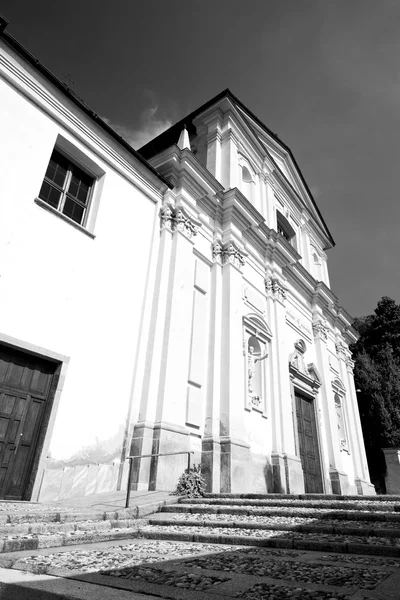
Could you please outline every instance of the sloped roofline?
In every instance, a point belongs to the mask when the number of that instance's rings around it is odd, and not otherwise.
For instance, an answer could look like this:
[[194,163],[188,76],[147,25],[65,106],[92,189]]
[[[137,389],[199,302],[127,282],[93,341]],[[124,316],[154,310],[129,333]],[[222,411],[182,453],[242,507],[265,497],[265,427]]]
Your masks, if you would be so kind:
[[[149,159],[156,155],[168,146],[175,144],[184,125],[187,128],[189,133],[195,133],[195,129],[192,122],[197,116],[224,98],[228,98],[232,103],[238,107],[285,150],[290,157],[309,197],[324,227],[326,234],[333,247],[335,244],[334,240],[299,167],[290,148],[273,132],[227,88],[185,117],[173,125],[168,129],[143,146],[138,150],[144,158]],[[259,141],[268,156],[280,171],[295,194],[298,195],[290,182],[281,170],[261,140]],[[256,135],[252,126],[246,120],[246,123],[251,130]]]
[[126,150],[137,160],[142,164],[169,188],[173,188],[172,184],[165,178],[137,151],[127,142],[102,119],[78,96],[66,85],[59,79],[37,59],[11,35],[4,31],[9,23],[0,13],[0,38],[8,45],[19,55],[65,95],[109,135],[115,139]]

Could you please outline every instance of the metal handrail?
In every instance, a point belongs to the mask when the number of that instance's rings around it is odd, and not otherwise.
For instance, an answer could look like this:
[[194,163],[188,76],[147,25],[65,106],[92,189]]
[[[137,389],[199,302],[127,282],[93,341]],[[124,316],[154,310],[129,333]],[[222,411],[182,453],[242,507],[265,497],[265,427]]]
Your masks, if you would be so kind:
[[139,458],[145,458],[165,456],[187,454],[188,456],[188,464],[187,469],[190,470],[190,455],[195,453],[193,451],[182,451],[178,452],[163,453],[153,454],[129,456],[125,459],[130,461],[129,471],[128,478],[128,486],[127,491],[125,508],[129,508],[130,495],[131,489],[131,481],[133,465],[133,460]]

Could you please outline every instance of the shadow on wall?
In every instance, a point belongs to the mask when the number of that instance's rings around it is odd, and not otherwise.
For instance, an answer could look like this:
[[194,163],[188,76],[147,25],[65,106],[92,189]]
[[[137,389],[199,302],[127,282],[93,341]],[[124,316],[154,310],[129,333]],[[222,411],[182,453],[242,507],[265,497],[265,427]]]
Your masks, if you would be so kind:
[[[117,487],[124,430],[124,426],[120,425],[117,432],[112,436],[105,440],[96,439],[94,443],[88,446],[84,447],[68,460],[55,460],[49,457],[43,476],[39,496],[40,502],[53,501],[83,496],[91,494],[115,491]],[[127,460],[123,467],[123,471],[121,489],[126,489],[129,465]]]

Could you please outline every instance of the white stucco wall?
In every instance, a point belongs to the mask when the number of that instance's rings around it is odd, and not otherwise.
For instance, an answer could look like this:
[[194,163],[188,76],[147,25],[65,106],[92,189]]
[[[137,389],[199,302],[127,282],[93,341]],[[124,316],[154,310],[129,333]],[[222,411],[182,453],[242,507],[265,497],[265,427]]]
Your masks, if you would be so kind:
[[[110,155],[85,134],[90,120],[83,115],[78,139],[69,120],[59,113],[56,118],[32,102],[38,100],[38,95],[28,98],[7,81],[0,80],[0,128],[2,140],[0,147],[1,178],[0,183],[0,333],[44,349],[68,356],[70,360],[50,446],[51,457],[55,459],[66,459],[88,447],[111,439],[111,446],[121,446],[131,392],[132,378],[136,355],[140,348],[140,326],[151,252],[159,238],[153,236],[158,214],[162,183],[152,187],[145,194],[139,175],[136,182],[131,168],[124,177],[121,167],[114,168]],[[35,203],[58,134],[70,141],[105,172],[94,231],[94,239]],[[106,148],[115,143],[104,134]]]

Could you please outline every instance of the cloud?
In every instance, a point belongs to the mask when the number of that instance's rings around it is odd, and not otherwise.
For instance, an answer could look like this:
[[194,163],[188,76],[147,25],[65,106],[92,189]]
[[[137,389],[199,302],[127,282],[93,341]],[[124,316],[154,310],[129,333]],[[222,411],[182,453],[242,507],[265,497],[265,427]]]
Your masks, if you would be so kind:
[[105,116],[101,118],[111,127],[134,148],[138,149],[149,141],[157,136],[170,127],[173,123],[171,119],[158,116],[158,105],[154,105],[147,108],[140,114],[139,125],[137,128],[132,128],[128,126],[115,123]]

